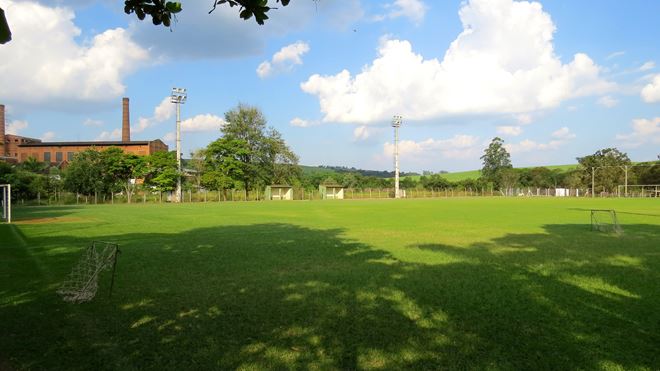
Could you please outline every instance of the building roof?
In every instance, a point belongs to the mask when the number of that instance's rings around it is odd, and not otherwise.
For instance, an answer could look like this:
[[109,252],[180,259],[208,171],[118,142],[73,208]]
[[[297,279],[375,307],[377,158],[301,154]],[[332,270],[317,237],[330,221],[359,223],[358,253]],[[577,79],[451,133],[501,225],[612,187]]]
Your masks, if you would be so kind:
[[121,141],[91,141],[69,142],[49,142],[27,143],[19,144],[18,147],[49,147],[84,146],[124,146],[143,145],[147,145],[152,142],[160,141],[158,138],[157,140],[145,141],[131,141],[127,142]]

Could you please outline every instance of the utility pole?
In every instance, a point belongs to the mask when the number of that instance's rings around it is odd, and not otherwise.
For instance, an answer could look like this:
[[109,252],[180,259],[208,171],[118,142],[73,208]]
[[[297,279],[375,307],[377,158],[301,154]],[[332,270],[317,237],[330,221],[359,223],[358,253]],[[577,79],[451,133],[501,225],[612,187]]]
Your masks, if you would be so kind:
[[591,198],[595,197],[595,189],[594,185],[595,179],[595,167],[592,167],[592,182],[591,180],[592,186],[591,188],[592,194]]
[[628,165],[626,165],[624,166],[625,176],[625,180],[624,193],[624,197],[628,198]]
[[181,179],[182,168],[181,163],[181,138],[180,133],[181,129],[180,118],[180,105],[185,103],[187,97],[187,93],[185,88],[173,88],[171,96],[171,102],[176,105],[176,154],[178,175],[177,180],[176,194],[174,200],[177,203],[181,202],[182,198]]
[[398,134],[398,130],[401,125],[402,121],[402,117],[398,115],[394,115],[392,122],[392,127],[394,127],[394,156],[395,178],[395,198],[400,198],[399,181],[399,160],[398,143],[399,139]]

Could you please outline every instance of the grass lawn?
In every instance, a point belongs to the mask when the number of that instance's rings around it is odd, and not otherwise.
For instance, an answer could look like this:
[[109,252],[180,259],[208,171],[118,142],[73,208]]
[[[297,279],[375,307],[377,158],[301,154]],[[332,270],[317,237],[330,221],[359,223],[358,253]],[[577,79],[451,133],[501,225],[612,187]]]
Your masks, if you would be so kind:
[[[177,369],[394,369],[512,369],[655,370],[660,369],[660,199],[602,199],[458,198],[448,199],[271,202],[16,208],[14,225],[0,225],[0,369]],[[55,292],[85,248],[94,239],[118,242],[122,248],[113,296],[108,298],[109,274],[104,274],[98,294],[92,302],[77,305],[64,302]],[[625,233],[619,236],[589,231],[589,208],[616,208]]]

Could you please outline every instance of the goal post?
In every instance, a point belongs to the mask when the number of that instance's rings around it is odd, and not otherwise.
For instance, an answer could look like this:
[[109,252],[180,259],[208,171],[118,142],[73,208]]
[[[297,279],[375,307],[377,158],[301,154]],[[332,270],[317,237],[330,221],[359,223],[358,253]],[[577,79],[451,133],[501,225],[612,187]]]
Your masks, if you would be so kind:
[[0,204],[1,202],[0,208],[2,209],[0,217],[2,222],[11,223],[11,184],[0,184]]
[[653,184],[649,185],[617,185],[617,194],[621,197],[660,197],[660,184]]
[[611,232],[619,234],[623,232],[622,228],[619,224],[616,212],[615,210],[607,209],[591,209],[591,231]]

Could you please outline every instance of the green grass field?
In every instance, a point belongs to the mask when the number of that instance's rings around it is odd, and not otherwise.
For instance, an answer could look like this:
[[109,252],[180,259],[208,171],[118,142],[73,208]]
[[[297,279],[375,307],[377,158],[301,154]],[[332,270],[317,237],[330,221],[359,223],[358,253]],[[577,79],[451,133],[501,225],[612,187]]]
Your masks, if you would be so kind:
[[[14,225],[0,225],[0,369],[157,369],[324,369],[460,369],[655,370],[660,369],[660,199],[548,199],[456,198],[450,199],[264,202],[167,205],[113,205],[80,207],[16,208]],[[85,248],[94,239],[119,242],[121,249],[113,297],[108,297],[109,275],[105,273],[96,299],[79,305],[63,302],[55,292]],[[617,209],[625,233],[621,236],[590,231],[589,208]]]

